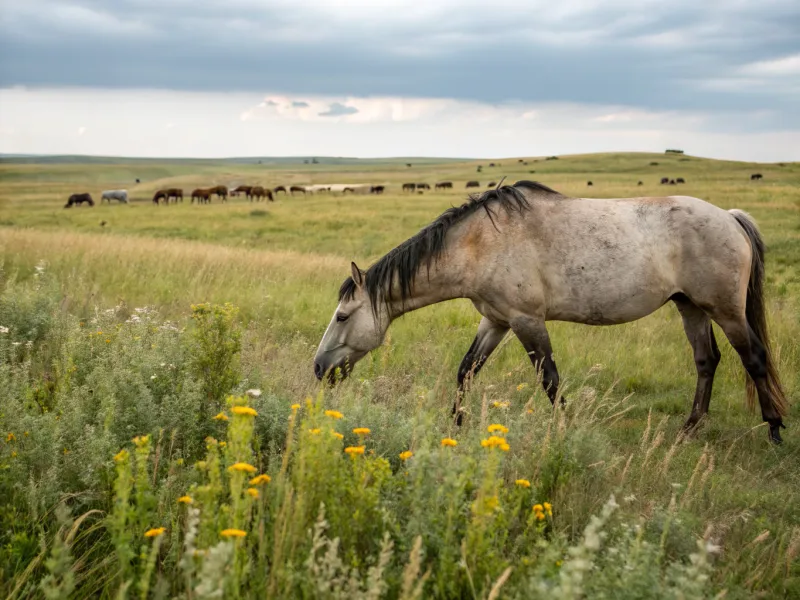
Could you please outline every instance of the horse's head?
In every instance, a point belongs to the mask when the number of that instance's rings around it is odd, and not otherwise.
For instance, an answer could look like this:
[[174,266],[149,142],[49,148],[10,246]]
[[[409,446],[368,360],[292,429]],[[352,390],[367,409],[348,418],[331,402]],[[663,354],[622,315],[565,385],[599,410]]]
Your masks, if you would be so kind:
[[342,289],[339,304],[321,341],[314,360],[314,374],[320,380],[327,374],[331,384],[348,375],[357,361],[364,357],[368,352],[380,346],[383,341],[389,322],[383,305],[374,308],[370,295],[366,288],[366,274],[357,267],[355,263],[351,263],[352,280],[348,279]]

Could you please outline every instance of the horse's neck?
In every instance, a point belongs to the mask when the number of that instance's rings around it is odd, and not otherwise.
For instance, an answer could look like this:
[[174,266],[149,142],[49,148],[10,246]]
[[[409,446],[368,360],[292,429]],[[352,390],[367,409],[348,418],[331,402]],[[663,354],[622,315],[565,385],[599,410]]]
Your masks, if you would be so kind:
[[415,276],[411,297],[400,301],[401,296],[399,287],[395,282],[392,295],[393,299],[389,304],[390,319],[395,319],[404,314],[434,304],[453,299],[467,297],[472,275],[469,270],[463,268],[462,263],[455,248],[448,248],[448,251],[441,255],[437,261],[431,264],[430,270],[423,264]]

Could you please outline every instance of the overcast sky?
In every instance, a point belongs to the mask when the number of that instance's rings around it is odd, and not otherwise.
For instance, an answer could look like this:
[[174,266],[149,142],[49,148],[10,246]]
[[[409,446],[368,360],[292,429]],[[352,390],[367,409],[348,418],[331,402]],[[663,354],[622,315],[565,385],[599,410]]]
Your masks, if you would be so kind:
[[352,156],[517,156],[619,150],[661,151],[678,146],[691,154],[755,160],[800,160],[800,3],[796,0],[654,0],[566,0],[552,1],[385,0],[0,0],[0,152],[105,154],[143,156],[345,155]]

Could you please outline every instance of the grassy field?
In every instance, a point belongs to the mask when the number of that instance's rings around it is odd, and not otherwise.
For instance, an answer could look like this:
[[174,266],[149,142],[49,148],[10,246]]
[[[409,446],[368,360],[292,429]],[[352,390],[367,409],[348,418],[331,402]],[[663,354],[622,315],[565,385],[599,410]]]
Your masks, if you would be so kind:
[[[380,597],[639,597],[796,597],[800,592],[800,443],[796,430],[800,376],[800,164],[769,165],[714,161],[680,155],[606,154],[542,159],[443,162],[414,159],[303,164],[213,161],[0,162],[0,327],[0,384],[10,391],[0,410],[0,592],[16,597],[171,596],[210,597],[220,589],[229,597]],[[468,396],[466,425],[457,430],[449,417],[457,368],[480,318],[468,302],[455,301],[409,314],[393,324],[386,345],[359,364],[352,379],[321,397],[310,363],[352,259],[364,267],[465,197],[465,181],[539,180],[565,194],[616,197],[681,193],[752,213],[766,238],[769,316],[780,369],[792,406],[783,447],[771,447],[759,417],[744,409],[744,370],[724,339],[709,420],[691,439],[676,441],[694,392],[694,366],[677,311],[671,305],[638,322],[609,329],[553,322],[550,331],[570,403],[565,413],[552,413],[519,344],[511,338],[491,359]],[[254,204],[239,198],[224,204],[154,206],[149,200],[158,188],[248,184],[363,183],[388,185],[384,196],[319,194]],[[62,209],[71,193],[127,187],[132,204]],[[240,474],[224,467],[251,462],[273,479],[253,498]],[[480,447],[492,422],[508,428],[508,453]],[[454,191],[403,194],[401,183],[453,180]],[[319,439],[309,432],[337,426],[345,439]],[[234,542],[219,537],[219,530],[235,528],[248,534]],[[349,458],[340,448],[363,443],[367,453]],[[252,422],[232,406],[251,405],[259,413]],[[539,520],[533,504],[552,503],[552,513]],[[658,185],[664,176],[687,180],[677,188]],[[146,528],[166,526],[163,536],[142,538]],[[324,416],[325,408],[343,412],[341,421]],[[356,426],[372,430],[366,438],[349,432]],[[262,390],[258,398],[243,395],[249,387]],[[193,505],[175,503],[189,493]],[[222,410],[230,421],[212,420]],[[458,446],[440,446],[450,436]]]

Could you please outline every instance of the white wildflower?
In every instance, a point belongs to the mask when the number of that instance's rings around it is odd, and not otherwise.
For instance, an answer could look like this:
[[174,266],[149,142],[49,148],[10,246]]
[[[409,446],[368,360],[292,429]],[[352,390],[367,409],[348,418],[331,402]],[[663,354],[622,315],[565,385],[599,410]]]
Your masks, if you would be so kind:
[[0,326],[0,333],[5,334],[9,333],[9,331],[10,331],[8,327]]
[[252,398],[256,398],[260,397],[262,393],[260,389],[249,389],[244,393],[248,396]]
[[151,375],[150,379],[153,380],[154,380],[158,377],[155,375]]

